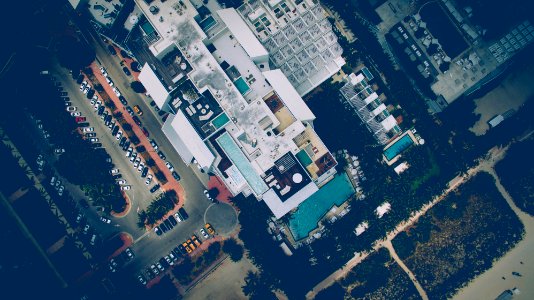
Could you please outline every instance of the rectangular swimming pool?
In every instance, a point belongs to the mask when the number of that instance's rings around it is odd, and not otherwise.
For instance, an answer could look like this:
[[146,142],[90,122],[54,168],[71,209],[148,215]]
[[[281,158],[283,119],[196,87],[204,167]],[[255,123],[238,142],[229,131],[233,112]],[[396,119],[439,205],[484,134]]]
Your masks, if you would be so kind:
[[147,36],[148,35],[149,35],[155,31],[155,30],[152,26],[148,21],[147,21],[140,25],[140,26]]
[[229,158],[232,162],[234,164],[257,195],[260,195],[264,193],[269,189],[263,180],[256,172],[246,157],[239,148],[235,142],[229,134],[226,132],[216,139],[216,141],[224,151]]
[[224,113],[222,113],[222,114],[215,118],[212,122],[213,126],[217,129],[221,128],[223,126],[228,123],[229,119],[227,115]]
[[234,83],[236,87],[242,95],[245,95],[250,89],[250,88],[243,78],[241,77],[234,81]]
[[318,223],[331,208],[334,205],[339,206],[347,200],[355,191],[346,173],[344,173],[334,177],[334,178],[306,200],[298,206],[298,210],[292,214],[289,224],[290,229],[296,241],[307,237],[311,231],[318,227]]
[[385,156],[388,161],[392,159],[399,154],[405,150],[414,143],[409,134],[406,134],[383,152]]

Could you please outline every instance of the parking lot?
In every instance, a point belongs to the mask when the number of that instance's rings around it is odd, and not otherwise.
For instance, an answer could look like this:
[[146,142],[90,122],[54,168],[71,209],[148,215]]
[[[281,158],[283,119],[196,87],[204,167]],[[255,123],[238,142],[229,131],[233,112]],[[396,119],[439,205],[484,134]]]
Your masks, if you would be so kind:
[[[190,218],[179,223],[160,236],[153,231],[146,232],[136,226],[138,219],[136,211],[148,207],[155,195],[148,190],[155,184],[145,185],[146,178],[142,178],[139,171],[135,169],[116,139],[100,117],[88,98],[80,91],[79,86],[70,76],[66,70],[58,68],[58,77],[63,79],[64,90],[68,94],[70,101],[77,109],[94,130],[95,136],[109,154],[116,169],[121,175],[121,179],[132,188],[125,191],[132,203],[130,211],[125,215],[119,218],[111,217],[111,226],[115,231],[123,231],[132,236],[131,252],[136,256],[130,260],[120,260],[116,269],[116,274],[125,274],[134,275],[139,281],[138,275],[144,273],[143,278],[151,279],[145,271],[158,261],[163,266],[168,263],[164,257],[172,253],[178,259],[177,254],[184,255],[177,247],[191,238],[194,233],[200,243],[205,239],[200,231],[205,225],[205,212],[212,203],[204,194],[204,186],[196,175],[198,171],[185,166],[166,138],[161,132],[161,118],[156,111],[144,102],[136,102],[134,97],[128,98],[128,103],[131,108],[137,104],[144,113],[138,117],[150,134],[150,139],[138,134],[144,146],[152,147],[148,141],[153,138],[158,144],[158,151],[163,151],[167,159],[181,176],[180,183],[184,188],[180,204],[185,203],[184,207]],[[128,79],[124,80],[120,66],[115,62],[117,66],[107,67],[106,71],[126,99],[129,91]],[[95,212],[88,214],[93,223],[98,221],[99,216]],[[170,171],[166,170],[169,182],[174,181]],[[229,222],[233,224],[237,222],[237,218],[230,218]],[[109,225],[100,221],[98,227]],[[111,88],[105,88],[105,82],[101,82],[106,91]],[[125,110],[124,115],[132,117]],[[142,96],[135,94],[138,99]],[[196,245],[193,240],[191,244]],[[121,88],[121,81],[124,81]],[[137,126],[132,123],[132,127]],[[158,154],[153,152],[153,156]]]

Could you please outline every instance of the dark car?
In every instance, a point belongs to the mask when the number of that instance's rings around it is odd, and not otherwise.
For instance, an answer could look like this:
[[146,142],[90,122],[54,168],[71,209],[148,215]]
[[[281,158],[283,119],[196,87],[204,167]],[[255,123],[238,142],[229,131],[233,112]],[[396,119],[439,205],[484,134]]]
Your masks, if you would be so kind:
[[135,123],[139,126],[143,125],[142,124],[140,120],[137,116],[133,116],[133,119]]
[[132,108],[129,106],[127,106],[126,109],[128,113],[132,116],[134,116],[134,112]]
[[113,179],[118,179],[122,177],[122,175],[120,174],[115,174],[117,175],[113,175]]
[[102,143],[93,143],[93,146],[96,148],[102,147]]
[[87,122],[83,122],[81,123],[77,123],[77,127],[88,127],[90,124]]
[[68,96],[68,93],[66,92],[60,92],[60,96],[64,96],[62,97]]
[[167,219],[162,223],[164,224],[170,229],[172,229],[174,226],[169,219]]
[[122,104],[126,106],[127,104],[128,106],[128,103],[124,97],[122,96],[120,96],[119,99]]
[[104,120],[105,121],[105,125],[108,126],[110,123],[112,119],[112,116],[111,115],[107,115]]
[[162,110],[161,109],[158,113],[158,115],[163,116],[166,112]]
[[130,146],[131,142],[128,140],[127,140],[122,147],[123,151],[127,151],[127,150]]
[[112,135],[114,136],[118,133],[119,129],[119,127],[117,126],[115,126],[112,131]]
[[166,160],[166,156],[164,155],[162,151],[158,151],[157,153],[160,158],[164,160]]
[[150,104],[150,106],[155,106],[156,105],[155,101],[151,101]]
[[147,129],[144,127],[142,127],[142,130],[145,136],[148,137],[149,137],[149,133]]
[[92,99],[95,93],[95,91],[96,90],[92,89],[88,91],[87,95],[86,95],[88,99]]
[[168,219],[173,226],[176,226],[177,225],[177,221],[174,216],[171,215]]
[[164,233],[168,231],[170,229],[163,223],[162,222],[159,226],[160,230]]
[[132,75],[131,74],[130,70],[126,67],[122,67],[124,68],[122,69],[124,73],[128,76]]
[[160,186],[161,185],[157,184],[151,188],[150,191],[152,193],[156,192],[160,187]]
[[105,107],[103,106],[101,106],[98,108],[98,112],[97,112],[100,117],[104,112],[105,110]]
[[181,178],[177,172],[175,171],[173,171],[172,174],[172,175],[178,182]]
[[141,174],[141,178],[142,176],[143,178],[147,176],[149,168],[148,167],[144,167]]
[[119,146],[122,147],[123,147],[126,142],[127,138],[126,137],[122,137],[119,143]]
[[81,74],[78,75],[76,80],[77,84],[81,84],[83,82],[84,78],[85,77]]
[[108,47],[107,47],[110,54],[112,55],[116,55],[117,53],[115,49],[112,45],[108,45]]
[[183,220],[189,219],[187,218],[189,217],[187,213],[183,207],[181,207],[178,211],[181,216],[182,216]]

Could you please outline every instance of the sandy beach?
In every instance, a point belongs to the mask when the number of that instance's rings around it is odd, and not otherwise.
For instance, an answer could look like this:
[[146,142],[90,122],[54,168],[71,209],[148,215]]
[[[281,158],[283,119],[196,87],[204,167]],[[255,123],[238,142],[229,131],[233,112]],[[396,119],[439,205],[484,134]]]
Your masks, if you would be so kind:
[[492,118],[511,109],[517,110],[528,98],[534,96],[534,67],[534,63],[530,63],[521,66],[506,76],[502,82],[495,88],[482,97],[474,100],[476,105],[475,113],[481,115],[480,120],[476,122],[470,130],[477,135],[483,135],[489,128],[488,121]]
[[[498,261],[494,265],[493,267],[475,279],[466,287],[459,291],[453,299],[458,300],[489,299],[494,299],[505,290],[517,287],[521,293],[513,297],[514,300],[521,300],[534,299],[534,218],[520,211],[513,203],[511,206],[525,226],[525,235],[523,240],[514,248]],[[497,187],[505,197],[508,203],[510,204],[511,199],[507,193],[503,192],[501,183],[497,181]],[[513,276],[511,272],[516,272],[521,273],[522,277]]]

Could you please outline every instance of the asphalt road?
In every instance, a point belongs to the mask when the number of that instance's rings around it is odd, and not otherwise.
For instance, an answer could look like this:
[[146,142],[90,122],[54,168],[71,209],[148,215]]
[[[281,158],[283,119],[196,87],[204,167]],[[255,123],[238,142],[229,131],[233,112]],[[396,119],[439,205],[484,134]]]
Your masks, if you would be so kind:
[[[160,150],[164,152],[167,158],[173,165],[182,178],[180,182],[186,192],[185,209],[189,215],[189,219],[179,224],[175,228],[161,236],[157,236],[153,231],[144,233],[137,228],[137,219],[136,206],[143,200],[146,206],[151,198],[144,198],[148,190],[144,182],[138,183],[139,173],[130,174],[133,167],[127,161],[125,167],[123,162],[125,157],[124,153],[116,144],[109,132],[100,119],[94,120],[94,110],[84,114],[88,119],[116,165],[128,182],[132,184],[131,197],[134,204],[129,214],[122,218],[111,218],[114,223],[120,224],[121,231],[126,231],[134,237],[133,251],[136,255],[135,259],[128,263],[119,273],[133,275],[157,261],[163,256],[168,254],[174,247],[186,240],[194,233],[202,239],[198,231],[204,224],[204,213],[212,203],[204,196],[203,191],[209,178],[206,174],[201,174],[196,167],[187,167],[174,149],[161,130],[162,123],[161,119],[149,104],[151,100],[143,94],[137,94],[130,87],[130,83],[135,79],[131,76],[126,76],[123,72],[119,57],[109,54],[106,44],[92,31],[81,29],[88,41],[95,49],[98,64],[104,67],[116,86],[127,100],[129,106],[139,105],[144,112],[143,116],[139,117],[150,134],[150,138],[156,141]],[[79,90],[79,86],[69,78],[74,83],[76,88],[67,89],[72,101],[90,104]],[[74,96],[79,94],[79,100],[73,100]],[[236,220],[229,220],[230,223]]]

